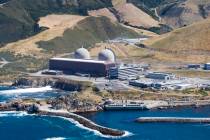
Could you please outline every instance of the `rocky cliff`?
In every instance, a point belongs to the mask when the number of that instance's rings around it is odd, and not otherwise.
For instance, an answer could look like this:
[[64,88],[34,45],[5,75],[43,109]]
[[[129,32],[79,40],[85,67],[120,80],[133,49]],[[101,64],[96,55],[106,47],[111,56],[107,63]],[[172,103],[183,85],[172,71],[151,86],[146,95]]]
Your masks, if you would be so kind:
[[14,81],[13,86],[20,86],[35,87],[50,86],[56,89],[59,89],[67,91],[81,91],[81,90],[86,88],[90,86],[92,84],[88,82],[75,81],[62,78],[51,78],[35,77],[23,77]]

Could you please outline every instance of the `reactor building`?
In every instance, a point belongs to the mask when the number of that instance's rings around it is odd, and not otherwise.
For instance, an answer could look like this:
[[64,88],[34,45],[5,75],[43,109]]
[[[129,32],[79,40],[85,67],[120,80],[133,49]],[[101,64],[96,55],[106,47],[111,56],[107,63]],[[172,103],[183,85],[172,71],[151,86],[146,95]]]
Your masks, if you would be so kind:
[[105,49],[101,51],[98,55],[98,59],[94,60],[95,59],[91,59],[90,54],[88,50],[84,48],[78,48],[74,53],[74,57],[72,58],[51,58],[49,61],[49,70],[52,70],[61,71],[66,74],[78,74],[76,73],[83,74],[89,74],[87,75],[98,77],[114,76],[117,74],[117,68],[116,71],[114,70],[112,70],[116,68],[116,58],[114,52],[110,49]]

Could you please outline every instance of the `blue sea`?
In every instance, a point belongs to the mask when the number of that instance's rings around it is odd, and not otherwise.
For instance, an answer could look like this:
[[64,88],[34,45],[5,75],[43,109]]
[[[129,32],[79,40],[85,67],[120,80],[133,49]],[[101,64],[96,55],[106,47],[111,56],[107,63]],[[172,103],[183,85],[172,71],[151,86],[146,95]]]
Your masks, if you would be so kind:
[[[165,123],[135,123],[134,119],[145,116],[166,116],[170,117],[174,116],[183,117],[210,117],[210,106],[195,108],[188,107],[172,109],[162,110],[135,111],[110,111],[94,113],[90,113],[80,114],[99,124],[105,126],[122,130],[128,131],[129,133],[127,136],[116,139],[123,140],[210,140],[210,124],[187,124]],[[31,115],[27,115],[26,113],[22,112],[19,113],[15,112],[0,112],[0,140],[65,140],[108,140],[114,138],[103,136],[98,133],[83,127],[74,122],[74,121],[63,118]],[[45,98],[49,98],[50,96],[45,96]],[[47,91],[52,93],[55,91]],[[6,95],[0,95],[0,96],[4,97]],[[5,99],[8,100],[8,97]],[[45,92],[41,93],[44,94]]]

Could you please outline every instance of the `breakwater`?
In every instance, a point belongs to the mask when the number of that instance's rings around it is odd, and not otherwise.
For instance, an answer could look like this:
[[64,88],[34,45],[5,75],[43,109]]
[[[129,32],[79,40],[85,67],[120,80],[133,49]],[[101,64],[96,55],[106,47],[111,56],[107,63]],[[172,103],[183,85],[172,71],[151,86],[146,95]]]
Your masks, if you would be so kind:
[[134,121],[141,123],[210,123],[210,118],[194,118],[178,117],[142,117],[138,118]]
[[63,117],[68,119],[72,119],[85,127],[99,132],[104,135],[109,136],[118,137],[123,136],[126,134],[125,131],[117,130],[118,129],[113,129],[105,127],[98,125],[91,121],[79,115],[73,113],[67,112],[62,112],[54,110],[53,111],[43,110],[39,110],[39,107],[34,104],[28,105],[17,103],[13,103],[9,104],[0,104],[0,110],[1,112],[8,111],[25,111],[29,113],[30,114],[34,114],[44,116],[48,116]]
[[72,119],[76,121],[85,127],[89,128],[93,130],[95,130],[99,132],[104,135],[113,136],[117,136],[115,137],[122,136],[125,134],[125,131],[117,130],[118,129],[113,129],[105,127],[98,125],[91,121],[83,117],[73,113],[69,113],[57,112],[41,111],[39,111],[35,114],[40,115],[55,116],[59,117],[63,117]]

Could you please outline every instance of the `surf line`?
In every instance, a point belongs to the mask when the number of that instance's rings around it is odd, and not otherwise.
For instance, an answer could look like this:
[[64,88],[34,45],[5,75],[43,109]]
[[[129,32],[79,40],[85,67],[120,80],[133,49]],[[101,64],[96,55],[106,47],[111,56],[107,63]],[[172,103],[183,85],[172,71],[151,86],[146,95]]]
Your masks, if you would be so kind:
[[55,117],[67,120],[74,124],[78,127],[82,129],[86,129],[86,130],[94,132],[94,134],[99,136],[102,137],[115,139],[118,138],[127,137],[132,135],[133,134],[127,131],[123,131],[109,128],[98,125],[91,121],[79,115],[73,113],[53,110],[45,111],[40,111],[32,114],[31,112],[29,113],[26,112],[28,111],[5,111],[1,110],[0,113],[0,117],[15,116],[21,117],[24,116],[44,116]]
[[[73,120],[73,121],[70,121],[78,125],[76,122],[78,122],[80,124],[86,128],[87,128],[94,131],[94,132],[97,131],[101,134],[105,136],[106,137],[110,137],[115,138],[115,137],[117,138],[127,136],[129,135],[129,132],[115,129],[110,128],[98,125],[91,121],[79,115],[73,113],[67,112],[55,112],[43,111],[39,111],[34,114],[36,114],[42,116],[60,117]],[[73,122],[74,120],[75,122]]]
[[6,90],[0,91],[0,94],[8,95],[17,94],[32,93],[40,92],[44,92],[53,90],[50,86],[46,86],[46,87],[30,88],[24,88],[16,89]]

